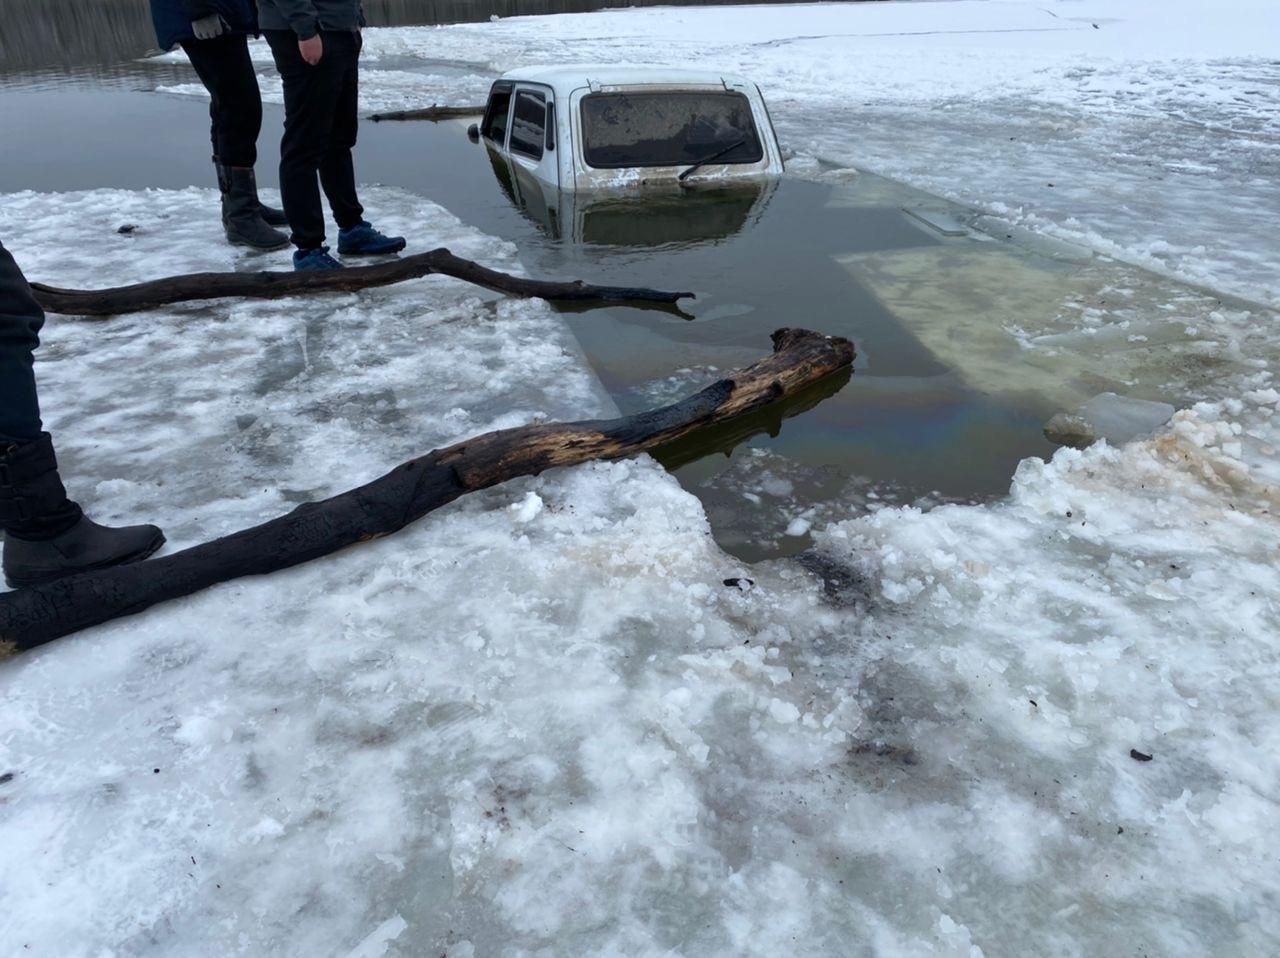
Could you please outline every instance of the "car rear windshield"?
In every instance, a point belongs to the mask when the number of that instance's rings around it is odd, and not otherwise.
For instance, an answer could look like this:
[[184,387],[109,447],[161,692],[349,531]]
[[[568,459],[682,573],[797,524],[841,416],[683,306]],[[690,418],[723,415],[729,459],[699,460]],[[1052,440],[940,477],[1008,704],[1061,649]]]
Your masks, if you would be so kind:
[[715,164],[743,164],[759,162],[764,155],[748,99],[738,92],[670,92],[593,94],[582,98],[581,109],[584,138],[584,159],[590,167],[605,169],[691,165],[715,156]]

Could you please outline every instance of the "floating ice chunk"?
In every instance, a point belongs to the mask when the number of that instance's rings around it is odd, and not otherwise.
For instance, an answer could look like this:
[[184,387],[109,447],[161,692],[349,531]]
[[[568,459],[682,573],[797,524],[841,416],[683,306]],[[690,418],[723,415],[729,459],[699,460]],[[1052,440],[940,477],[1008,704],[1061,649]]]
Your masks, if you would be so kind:
[[968,228],[958,217],[954,212],[920,207],[904,207],[903,211],[909,216],[947,237],[961,237],[968,234]]
[[799,516],[791,520],[786,529],[786,535],[791,536],[801,536],[807,533],[811,526],[811,521],[803,516]]
[[762,480],[760,486],[761,490],[769,495],[781,498],[791,495],[794,491],[794,484],[789,480],[768,474]]
[[1097,434],[1091,423],[1081,416],[1064,413],[1057,413],[1045,425],[1043,431],[1046,438],[1057,444],[1079,449],[1086,448],[1097,440]]
[[1150,401],[1121,396],[1107,391],[1098,395],[1087,401],[1080,409],[1080,416],[1089,422],[1098,436],[1116,444],[1149,435],[1172,418],[1176,408],[1168,403]]
[[1061,445],[1082,449],[1101,438],[1118,445],[1134,439],[1146,437],[1171,420],[1176,408],[1167,403],[1136,399],[1107,392],[1094,397],[1081,406],[1076,414],[1058,413],[1044,425],[1044,434],[1049,440]]

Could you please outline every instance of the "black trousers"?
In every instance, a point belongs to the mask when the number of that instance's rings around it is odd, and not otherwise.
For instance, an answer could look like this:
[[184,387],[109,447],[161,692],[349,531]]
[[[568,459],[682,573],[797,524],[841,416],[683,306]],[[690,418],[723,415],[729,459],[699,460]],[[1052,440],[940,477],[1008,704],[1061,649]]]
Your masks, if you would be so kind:
[[320,31],[324,53],[319,63],[311,67],[301,57],[295,32],[285,30],[265,30],[266,38],[283,81],[286,117],[281,147],[280,186],[284,210],[292,230],[292,242],[301,250],[315,249],[325,242],[325,221],[318,187],[322,186],[339,229],[355,226],[363,220],[363,209],[357,196],[352,155],[358,132],[358,63],[362,40],[358,32]]
[[181,44],[201,81],[211,95],[211,138],[214,156],[227,166],[252,168],[256,163],[257,151],[256,144],[262,121],[262,106],[255,72],[249,53],[246,35],[225,33],[219,37],[208,40],[183,40]]
[[39,343],[38,335],[44,322],[44,313],[35,300],[25,278],[10,254],[0,245],[0,443],[33,441],[41,436],[41,422],[33,366],[33,354]]

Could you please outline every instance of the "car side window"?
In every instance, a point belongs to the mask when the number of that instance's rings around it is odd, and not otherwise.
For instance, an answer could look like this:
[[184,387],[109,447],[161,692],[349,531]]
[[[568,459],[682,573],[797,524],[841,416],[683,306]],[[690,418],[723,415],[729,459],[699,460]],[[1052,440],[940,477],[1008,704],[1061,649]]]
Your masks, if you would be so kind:
[[540,159],[544,151],[544,140],[547,118],[547,109],[545,97],[540,94],[522,90],[517,93],[511,131],[510,147],[511,151],[534,159]]
[[482,135],[499,146],[504,146],[505,142],[512,91],[510,86],[495,86],[491,92],[481,128]]

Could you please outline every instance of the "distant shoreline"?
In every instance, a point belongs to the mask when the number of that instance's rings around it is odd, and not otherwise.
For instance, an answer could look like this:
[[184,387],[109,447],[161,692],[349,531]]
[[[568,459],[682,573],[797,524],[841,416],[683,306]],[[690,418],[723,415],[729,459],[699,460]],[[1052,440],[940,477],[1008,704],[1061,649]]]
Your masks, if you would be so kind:
[[[0,0],[0,75],[36,70],[109,65],[157,51],[148,0]],[[735,0],[363,0],[370,26],[402,26],[481,22],[491,18],[589,12],[606,9],[640,6],[701,6],[734,5]],[[754,0],[760,4],[804,3],[812,0]],[[834,0],[838,2],[881,2],[877,0]]]

